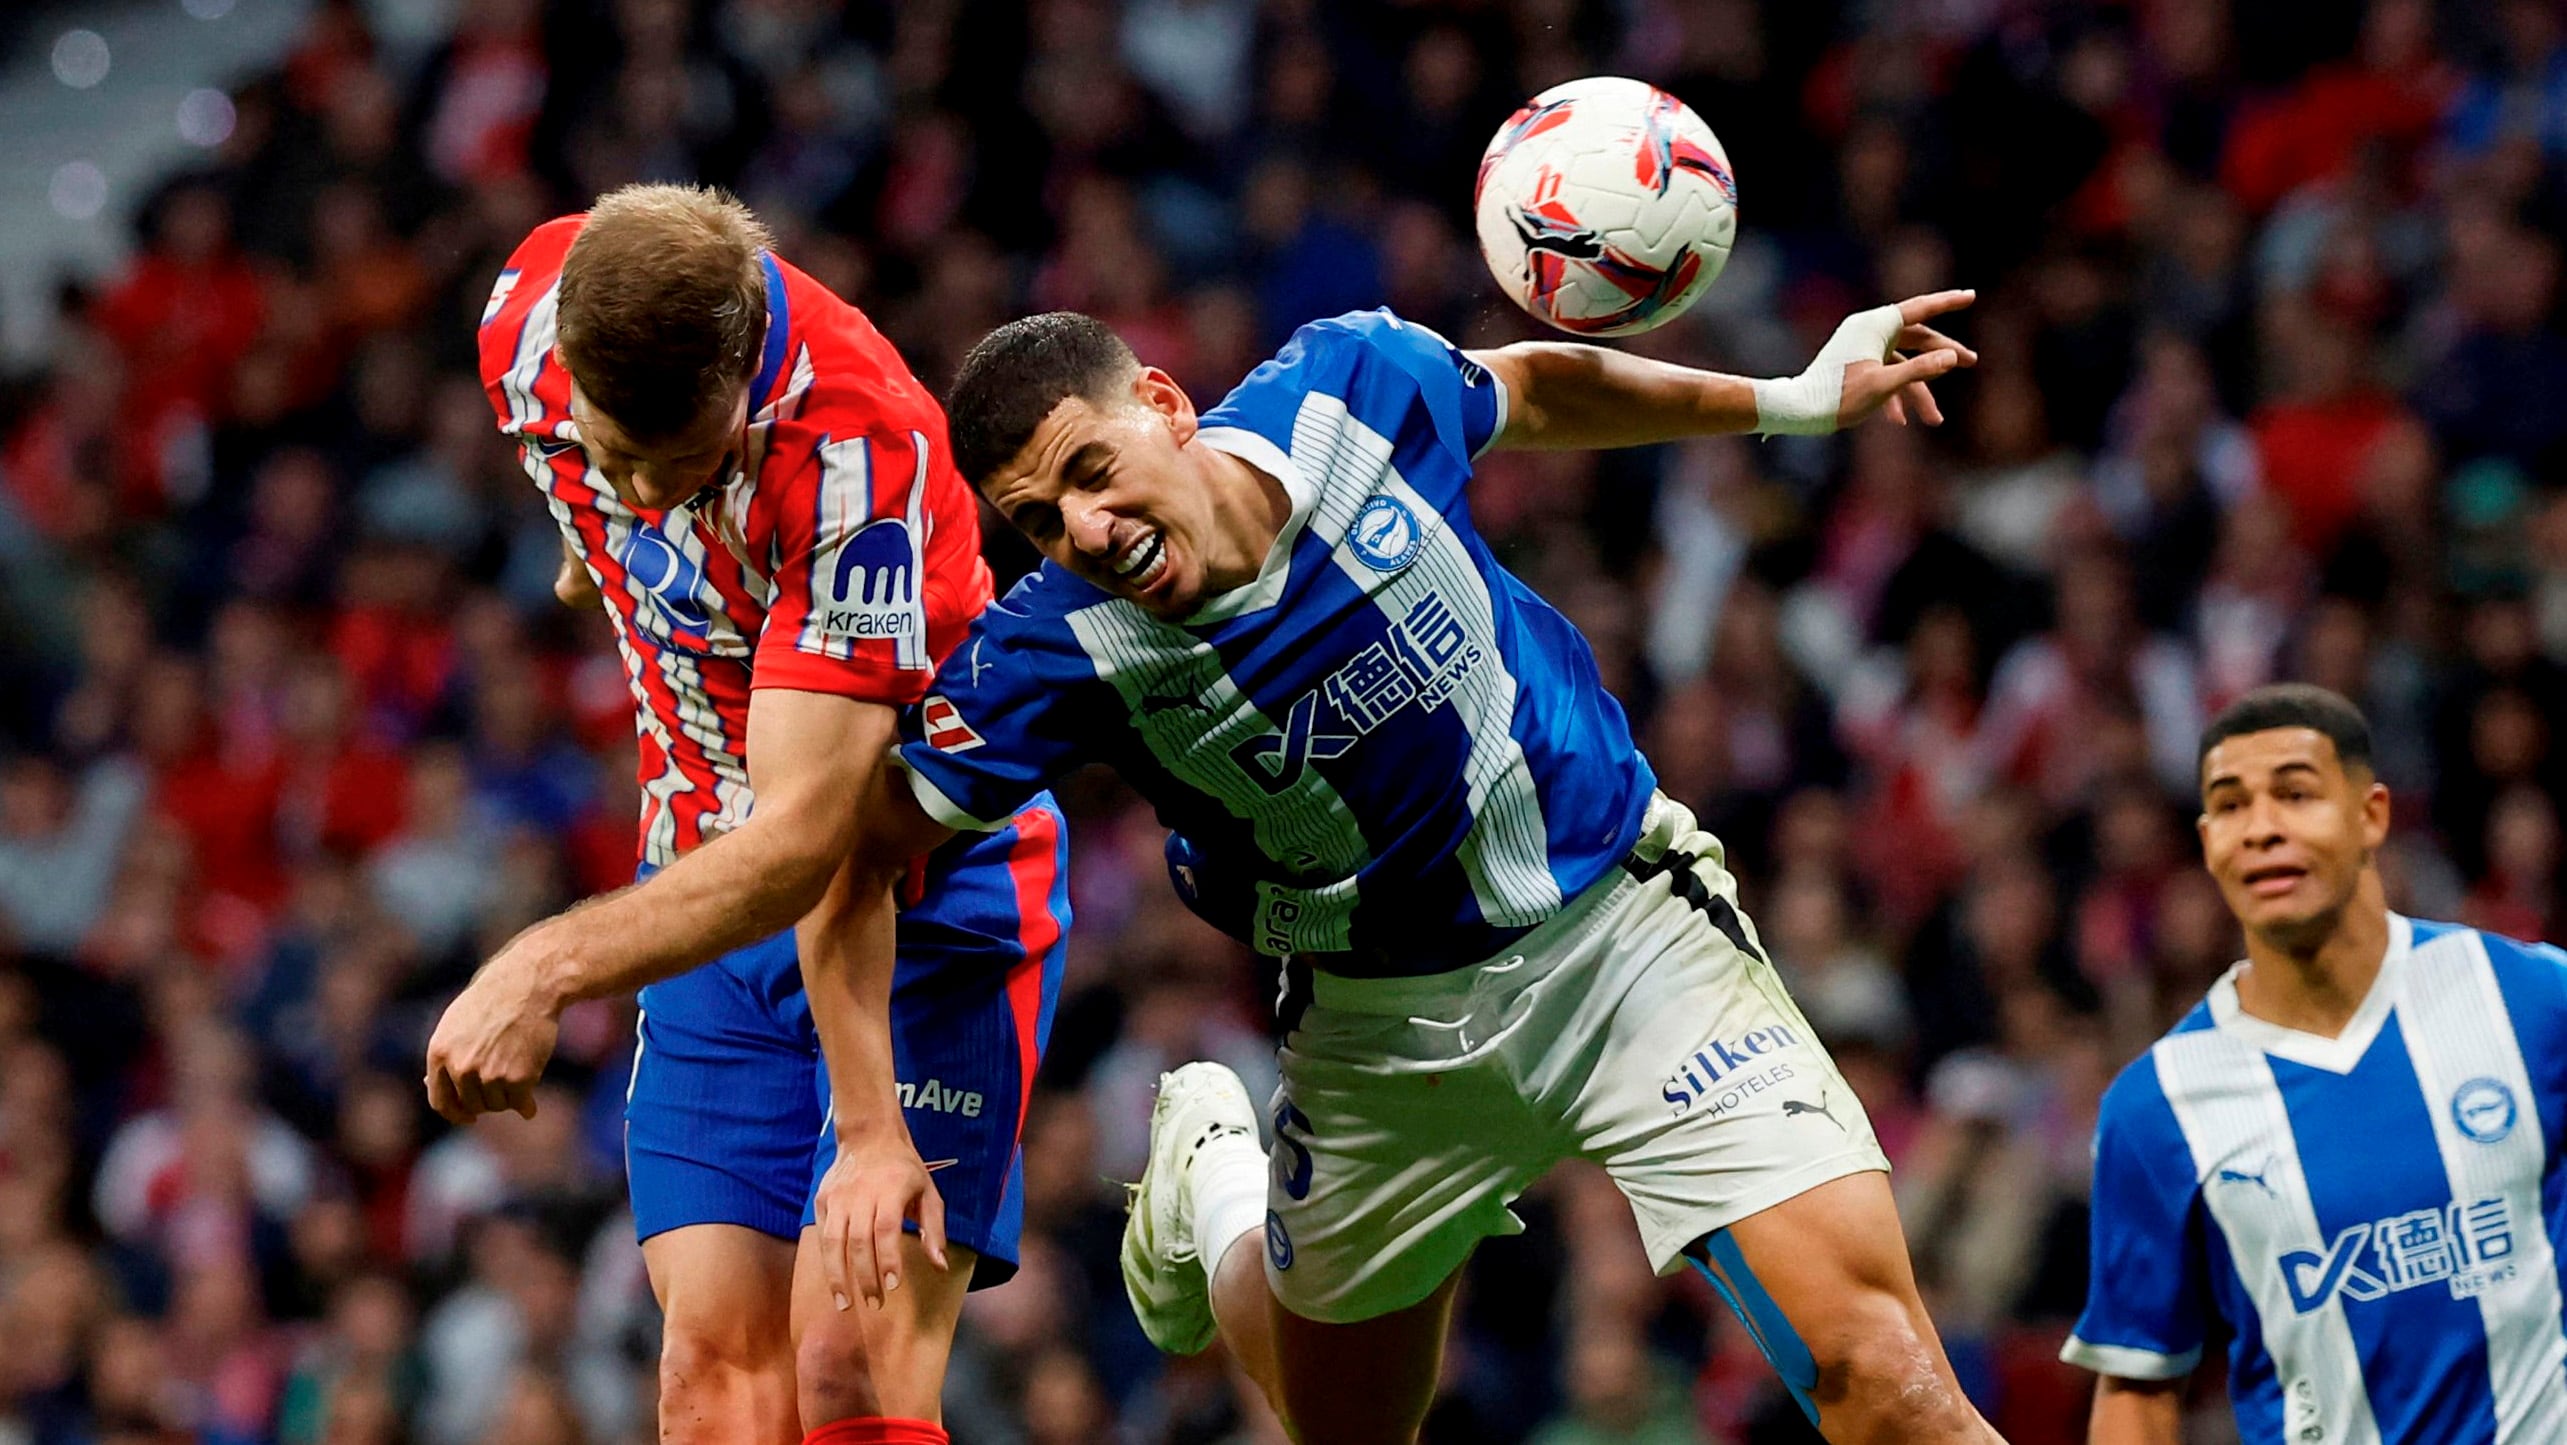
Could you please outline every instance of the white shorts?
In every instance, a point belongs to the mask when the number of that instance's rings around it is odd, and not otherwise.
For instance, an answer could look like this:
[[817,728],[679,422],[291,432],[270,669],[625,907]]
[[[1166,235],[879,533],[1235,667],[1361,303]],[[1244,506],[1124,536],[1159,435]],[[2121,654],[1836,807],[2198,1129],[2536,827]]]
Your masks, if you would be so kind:
[[1417,1303],[1463,1263],[1480,1239],[1522,1230],[1508,1205],[1555,1162],[1577,1156],[1602,1165],[1631,1203],[1652,1265],[1663,1275],[1680,1269],[1684,1250],[1701,1237],[1840,1176],[1889,1168],[1863,1110],[1782,985],[1740,912],[1719,844],[1682,805],[1655,798],[1634,856],[1650,864],[1692,856],[1645,879],[1619,867],[1496,960],[1432,976],[1370,980],[1314,974],[1309,1004],[1281,1050],[1267,1230],[1267,1273],[1278,1300],[1304,1319],[1353,1323]]

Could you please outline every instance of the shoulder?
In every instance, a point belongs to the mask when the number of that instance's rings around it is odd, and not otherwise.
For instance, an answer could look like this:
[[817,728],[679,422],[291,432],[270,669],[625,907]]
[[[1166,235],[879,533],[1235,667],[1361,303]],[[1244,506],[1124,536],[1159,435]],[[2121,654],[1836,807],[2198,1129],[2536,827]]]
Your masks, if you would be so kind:
[[[1346,314],[1304,324],[1273,359],[1259,367],[1203,419],[1206,427],[1234,427],[1256,432],[1290,452],[1304,439],[1334,442],[1350,427],[1361,427],[1397,447],[1434,438],[1448,443],[1465,458],[1476,455],[1503,420],[1501,389],[1487,370],[1434,332],[1383,309]],[[1304,428],[1318,428],[1306,439]]]
[[1047,567],[1028,575],[973,617],[967,634],[940,666],[936,690],[953,707],[982,724],[1009,732],[1034,727],[1037,716],[1063,716],[1062,709],[1081,707],[1102,674],[1077,621],[1079,612],[1121,604],[1087,583]]
[[551,299],[559,283],[562,261],[585,220],[584,214],[560,217],[536,228],[510,255],[485,302],[478,328],[479,375],[503,430],[522,435],[549,435],[564,418],[556,387],[544,385],[547,364],[556,336]]
[[1348,313],[1307,323],[1297,329],[1274,358],[1260,365],[1223,401],[1222,410],[1265,391],[1319,392],[1351,400],[1350,388],[1372,377],[1404,374],[1414,379],[1453,374],[1462,367],[1486,375],[1436,332],[1382,309]]
[[2132,1195],[2161,1201],[2159,1208],[2171,1208],[2198,1192],[2199,1182],[2194,1153],[2167,1090],[2159,1065],[2159,1051],[2181,1035],[2171,1035],[2124,1067],[2105,1092],[2098,1109],[2093,1145],[2099,1203],[2106,1195],[2128,1203]]
[[985,636],[1038,650],[1076,650],[1071,617],[1090,608],[1116,601],[1111,595],[1047,561],[1020,579],[985,610],[977,626]]
[[2410,918],[2410,949],[2417,959],[2427,962],[2464,959],[2472,949],[2482,952],[2517,1029],[2538,1025],[2545,1031],[2567,1026],[2567,953],[2548,943],[2523,941],[2453,923]]
[[2198,1003],[2166,1033],[2120,1070],[2105,1091],[2098,1113],[2099,1148],[2102,1135],[2109,1134],[2152,1148],[2171,1146],[2181,1154],[2188,1154],[2169,1085],[2167,1055],[2190,1050],[2221,1047],[2225,1040],[2216,1030],[2208,1000]]
[[[2175,1125],[2174,1114],[2158,1065],[2158,1047],[2153,1047],[2123,1066],[2107,1087],[2098,1109],[2098,1130],[2125,1133],[2134,1130],[2147,1133]],[[2168,1040],[2180,1036],[2169,1033]]]
[[2411,932],[2411,947],[2419,951],[2464,948],[2470,940],[2477,942],[2500,971],[2532,970],[2548,975],[2567,965],[2567,952],[2549,942],[2527,942],[2453,922],[2410,918],[2408,922]]
[[554,218],[535,227],[512,254],[507,263],[507,269],[539,270],[550,276],[558,276],[563,259],[587,220],[587,213],[573,213]]
[[1460,375],[1469,384],[1485,378],[1486,372],[1439,333],[1382,307],[1311,322],[1297,331],[1278,360],[1287,362],[1297,347],[1317,356],[1336,358],[1345,369],[1393,367],[1420,380]]
[[586,220],[584,213],[555,218],[535,228],[509,255],[494,283],[480,319],[485,330],[511,316],[524,316],[558,282],[564,258]]
[[819,432],[837,435],[913,430],[940,442],[945,428],[941,408],[895,348],[862,311],[780,257],[773,259],[782,284],[780,297],[769,300],[776,326],[770,337],[767,363],[775,373],[763,392],[772,399],[764,404]]

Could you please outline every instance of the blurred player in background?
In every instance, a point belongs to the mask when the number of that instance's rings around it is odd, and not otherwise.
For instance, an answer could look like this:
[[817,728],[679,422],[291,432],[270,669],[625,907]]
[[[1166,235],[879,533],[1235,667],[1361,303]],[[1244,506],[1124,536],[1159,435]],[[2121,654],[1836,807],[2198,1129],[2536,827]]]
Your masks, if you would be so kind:
[[[844,874],[858,819],[846,804],[873,783],[897,721],[989,596],[973,500],[951,465],[939,408],[860,313],[772,254],[756,218],[726,196],[679,186],[633,186],[534,231],[501,274],[481,325],[481,368],[491,401],[613,622],[639,708],[644,882],[528,929],[485,966],[439,1024],[427,1062],[432,1102],[452,1120],[530,1104],[565,1003],[640,987],[642,1014],[626,1127],[633,1210],[666,1325],[660,1366],[662,1440],[791,1442],[804,1426],[831,1445],[941,1442],[939,1388],[964,1290],[1012,1274],[1023,1208],[1018,1129],[1059,981],[1067,909],[1062,829],[1049,797],[1031,792],[1000,826],[909,869],[894,981],[890,934],[872,941],[797,924]],[[841,1313],[802,1238],[813,1184],[833,1153],[911,1183],[920,1234],[903,1242],[900,1217],[862,1224],[885,1252],[872,1309]]]
[[2246,955],[2172,1031],[2123,1071],[2104,1098],[2097,1131],[2089,1304],[2062,1357],[2102,1374],[2090,1434],[2097,1445],[2167,1445],[2180,1440],[2185,1387],[2209,1342],[2227,1340],[2227,1379],[2241,1437],[2249,1443],[2418,1441],[2520,1445],[2567,1440],[2567,1329],[2562,1329],[2562,1130],[2567,1130],[2567,953],[2390,912],[2373,858],[2389,834],[2392,799],[2373,773],[2370,727],[2350,701],[2312,685],[2282,684],[2248,693],[2213,722],[2202,738],[2200,835],[2207,867],[2245,933]]
[[[1656,1268],[1702,1267],[1746,1323],[1812,1419],[1835,1441],[1984,1441],[1995,1437],[1962,1396],[1917,1294],[1873,1130],[1740,914],[1719,843],[1656,786],[1582,636],[1499,566],[1472,526],[1466,486],[1487,448],[1604,448],[1723,433],[1830,432],[1886,408],[1898,419],[1941,420],[1924,383],[1975,357],[1926,323],[1972,299],[1953,291],[1851,317],[1801,378],[1748,382],[1579,345],[1534,343],[1469,354],[1385,311],[1312,323],[1207,414],[1094,318],[1057,312],[1001,326],[967,355],[950,396],[959,466],[1048,562],[981,620],[915,715],[901,753],[908,788],[881,778],[859,854],[879,857],[851,903],[884,908],[893,860],[959,831],[996,828],[1052,778],[1085,761],[1110,763],[1160,810],[1178,891],[1204,917],[1287,968],[1271,1169],[1244,1086],[1219,1065],[1191,1064],[1165,1078],[1122,1252],[1126,1282],[1144,1327],[1164,1350],[1196,1352],[1220,1332],[1305,1442],[1410,1441],[1432,1399],[1455,1280],[1479,1239],[1520,1229],[1507,1206],[1558,1159],[1596,1160],[1629,1198]],[[821,1187],[853,1199],[909,1187],[848,1162]]]

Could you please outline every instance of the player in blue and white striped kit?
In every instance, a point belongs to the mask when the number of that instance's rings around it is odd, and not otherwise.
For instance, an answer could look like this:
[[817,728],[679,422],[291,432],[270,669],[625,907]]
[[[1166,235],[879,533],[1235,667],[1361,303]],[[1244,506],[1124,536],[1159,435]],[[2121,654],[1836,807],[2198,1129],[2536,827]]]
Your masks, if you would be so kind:
[[[1691,1259],[1716,1280],[1831,1439],[1932,1441],[1992,1439],[1960,1394],[1917,1297],[1871,1127],[1757,945],[1715,841],[1663,795],[1576,629],[1500,567],[1471,523],[1466,484],[1489,447],[1602,447],[1724,432],[1829,431],[1879,410],[1939,420],[1923,382],[1969,357],[1925,322],[1970,300],[1947,292],[1851,318],[1801,379],[1752,383],[1566,343],[1467,353],[1384,311],[1314,322],[1207,413],[1091,318],[1055,313],[1001,327],[967,356],[949,400],[958,467],[1047,557],[1046,565],[982,616],[903,731],[908,796],[874,796],[860,810],[887,865],[955,830],[986,829],[1072,766],[1108,763],[1159,809],[1177,889],[1201,916],[1284,965],[1287,984],[1271,1178],[1254,1107],[1228,1070],[1192,1064],[1165,1079],[1124,1249],[1124,1275],[1145,1328],[1165,1349],[1201,1350],[1219,1329],[1308,1445],[1410,1440],[1430,1401],[1454,1279],[1479,1239],[1519,1228],[1507,1204],[1560,1158],[1598,1161],[1630,1199],[1653,1263],[1669,1273]],[[833,1174],[833,1215],[861,1221],[908,1203]]]
[[2206,732],[2201,759],[2204,858],[2245,931],[2248,956],[2107,1092],[2097,1130],[2090,1302],[2062,1357],[2102,1373],[2090,1438],[2099,1445],[2170,1445],[2180,1439],[2182,1387],[2207,1347],[2224,1342],[2238,1430],[2248,1444],[2552,1445],[2567,1438],[2567,1330],[2562,1330],[2561,1276],[2567,1196],[2560,1149],[2567,1122],[2567,953],[2389,912],[2372,858],[2389,829],[2389,792],[2371,775],[2368,727],[2349,701],[2308,685],[2283,685],[2248,694]]

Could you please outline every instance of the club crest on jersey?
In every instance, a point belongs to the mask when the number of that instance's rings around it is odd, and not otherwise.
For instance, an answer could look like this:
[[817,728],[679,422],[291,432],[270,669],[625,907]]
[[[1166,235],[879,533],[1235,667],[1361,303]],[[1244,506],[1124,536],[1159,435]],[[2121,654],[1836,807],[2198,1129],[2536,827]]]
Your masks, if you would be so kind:
[[1348,533],[1348,541],[1358,559],[1375,570],[1389,572],[1405,566],[1418,554],[1424,534],[1412,510],[1393,497],[1376,495],[1360,509]]
[[901,519],[885,518],[867,523],[839,547],[818,621],[819,630],[833,635],[861,639],[909,638],[920,629],[920,572],[918,552],[910,529]]
[[950,753],[966,751],[983,746],[986,739],[967,722],[948,698],[940,694],[931,694],[923,700],[921,712],[925,741],[937,750]]
[[2465,1082],[2456,1090],[2451,1103],[2452,1119],[2463,1134],[2480,1144],[2494,1144],[2506,1138],[2515,1127],[2519,1111],[2514,1093],[2508,1085],[2494,1078],[2480,1077]]
[[706,582],[700,564],[648,522],[636,521],[623,541],[619,559],[628,577],[645,591],[674,634],[684,640],[702,643],[710,633],[710,619],[702,601]]

